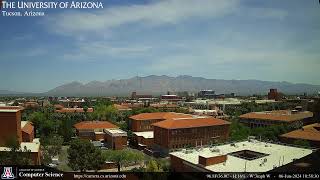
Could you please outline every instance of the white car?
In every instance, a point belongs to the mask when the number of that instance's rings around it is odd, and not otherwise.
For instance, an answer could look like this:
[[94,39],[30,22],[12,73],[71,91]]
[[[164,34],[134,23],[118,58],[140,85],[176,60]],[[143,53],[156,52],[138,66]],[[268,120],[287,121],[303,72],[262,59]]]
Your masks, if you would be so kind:
[[53,167],[53,168],[57,167],[57,164],[52,163],[48,164],[49,167]]

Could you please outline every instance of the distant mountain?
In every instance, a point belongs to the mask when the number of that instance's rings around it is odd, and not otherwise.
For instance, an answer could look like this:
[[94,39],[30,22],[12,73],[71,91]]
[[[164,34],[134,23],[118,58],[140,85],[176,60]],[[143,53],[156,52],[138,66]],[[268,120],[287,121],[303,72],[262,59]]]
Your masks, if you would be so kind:
[[320,85],[302,84],[301,83],[297,84],[286,82],[277,82],[254,80],[232,80],[212,79],[208,79],[200,77],[194,77],[185,75],[176,77],[172,77],[163,75],[162,76],[150,75],[151,76],[141,77],[137,76],[129,79],[109,80],[104,82],[96,81],[92,81],[86,84],[83,84],[79,82],[72,82],[55,88],[45,93],[46,95],[65,96],[95,96],[118,95],[128,96],[131,92],[135,91],[139,94],[145,93],[149,94],[158,95],[166,93],[167,91],[174,92],[182,91],[197,92],[203,89],[211,89],[216,91],[216,93],[235,93],[239,95],[266,94],[270,88],[276,88],[280,91],[287,94],[299,94],[304,93],[313,94],[320,91]]
[[23,94],[22,92],[11,91],[7,90],[0,90],[0,95],[10,95]]

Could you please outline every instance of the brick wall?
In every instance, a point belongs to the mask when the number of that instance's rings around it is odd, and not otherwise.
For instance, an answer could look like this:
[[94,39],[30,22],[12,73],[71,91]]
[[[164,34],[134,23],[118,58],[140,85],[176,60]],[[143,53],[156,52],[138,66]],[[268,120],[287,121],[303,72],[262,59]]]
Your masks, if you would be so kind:
[[173,149],[182,148],[190,146],[195,147],[195,146],[206,145],[211,143],[219,142],[223,142],[227,140],[229,136],[230,126],[228,125],[223,125],[219,126],[199,127],[195,128],[175,129],[166,129],[154,126],[154,143],[162,147],[162,148]]
[[1,112],[0,115],[0,124],[1,122],[0,131],[0,146],[4,146],[9,139],[15,137],[16,137],[20,144],[22,140],[21,125],[21,112],[19,111],[17,112]]
[[199,164],[204,166],[208,166],[221,163],[226,161],[227,160],[227,156],[225,155],[220,155],[222,156],[210,157],[205,157],[199,156]]

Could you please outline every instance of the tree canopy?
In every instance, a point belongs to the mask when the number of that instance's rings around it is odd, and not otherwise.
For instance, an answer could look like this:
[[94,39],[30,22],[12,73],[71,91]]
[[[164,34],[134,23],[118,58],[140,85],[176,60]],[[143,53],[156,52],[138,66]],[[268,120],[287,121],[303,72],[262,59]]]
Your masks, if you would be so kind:
[[137,151],[126,149],[122,149],[124,150],[118,150],[116,151],[112,150],[108,150],[103,152],[103,157],[104,155],[105,160],[113,162],[117,164],[118,172],[120,172],[122,167],[128,165],[132,163],[136,163],[135,164],[144,159],[144,154],[139,151]]
[[72,141],[71,140],[70,146],[68,150],[68,157],[69,161],[68,164],[72,169],[76,171],[79,170],[83,172],[87,170],[99,170],[105,161],[102,155],[101,150],[93,146],[94,145],[87,140],[76,139]]

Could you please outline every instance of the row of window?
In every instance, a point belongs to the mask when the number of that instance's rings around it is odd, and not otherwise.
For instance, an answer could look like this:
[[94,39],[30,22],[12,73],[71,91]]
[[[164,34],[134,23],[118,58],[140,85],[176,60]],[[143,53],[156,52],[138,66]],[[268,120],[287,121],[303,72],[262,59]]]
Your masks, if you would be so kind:
[[193,133],[202,132],[200,133],[205,133],[210,132],[208,133],[215,131],[220,131],[224,129],[223,127],[219,126],[215,126],[213,127],[209,127],[199,128],[183,129],[179,129],[173,130],[171,131],[171,135],[184,134]]

